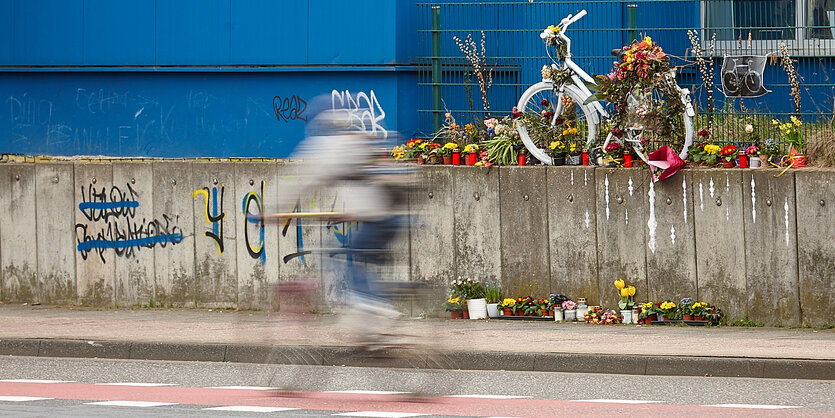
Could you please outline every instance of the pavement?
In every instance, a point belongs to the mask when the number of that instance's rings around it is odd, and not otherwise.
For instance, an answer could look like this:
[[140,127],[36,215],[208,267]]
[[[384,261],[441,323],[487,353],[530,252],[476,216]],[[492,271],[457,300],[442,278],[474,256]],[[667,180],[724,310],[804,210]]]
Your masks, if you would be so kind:
[[399,321],[398,328],[418,342],[420,349],[390,349],[380,355],[368,356],[353,342],[352,333],[335,314],[270,314],[263,312],[193,309],[115,309],[107,310],[5,304],[0,307],[0,355],[23,356],[268,363],[353,366],[562,372],[835,380],[835,330],[732,327],[613,325],[593,325],[547,321],[495,319],[483,320],[456,320],[441,318],[412,318]]

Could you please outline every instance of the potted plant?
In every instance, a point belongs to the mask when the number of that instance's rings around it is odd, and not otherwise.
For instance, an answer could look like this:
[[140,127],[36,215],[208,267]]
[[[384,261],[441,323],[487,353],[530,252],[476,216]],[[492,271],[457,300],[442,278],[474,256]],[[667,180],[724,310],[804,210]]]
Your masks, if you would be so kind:
[[690,321],[694,320],[693,309],[693,305],[694,303],[691,298],[687,297],[681,300],[679,305],[679,309],[681,317],[681,319],[686,321]]
[[510,298],[506,298],[502,300],[500,307],[503,315],[506,316],[511,316],[515,314],[516,309],[515,304],[517,299]]
[[[514,126],[514,121],[509,117],[505,117],[495,123],[494,128],[494,135],[488,137],[482,144],[483,147],[486,151],[485,159],[490,162],[508,166],[518,164],[519,146],[523,147],[521,138]],[[521,113],[515,112],[516,117],[521,117]]]
[[696,144],[690,146],[688,150],[688,158],[694,162],[701,165],[711,166],[715,165],[719,156],[718,153],[721,149],[718,145],[710,144]]
[[577,321],[576,312],[576,303],[570,300],[565,300],[567,301],[562,302],[561,306],[563,310],[564,316],[565,321]]
[[479,146],[476,144],[467,144],[464,148],[464,152],[466,156],[466,165],[471,166],[475,165],[478,159],[478,154]]
[[619,290],[621,299],[618,303],[623,319],[623,322],[628,324],[633,322],[632,309],[635,304],[633,298],[636,292],[636,288],[630,285],[626,286],[625,280],[619,279],[614,282],[615,287]]
[[536,310],[535,312],[537,316],[549,316],[550,306],[550,302],[546,299],[540,298],[535,301]]
[[750,145],[745,149],[745,153],[748,159],[748,163],[750,168],[757,168],[761,166],[761,162],[759,158],[760,148],[756,145]]
[[693,319],[697,321],[703,321],[704,319],[703,317],[705,309],[709,306],[704,302],[694,302],[690,307],[690,311],[693,316]]
[[721,324],[724,318],[724,314],[721,309],[717,308],[713,305],[709,307],[705,307],[702,315],[703,319],[707,321],[712,325],[717,325]]
[[448,142],[438,149],[438,153],[442,156],[444,164],[447,165],[452,165],[452,156],[453,150],[458,149],[458,144],[453,142]]
[[768,138],[764,143],[762,148],[760,152],[760,159],[763,166],[767,166],[769,162],[770,163],[778,164],[778,160],[783,154],[778,142],[772,138]]
[[461,304],[461,297],[456,297],[450,296],[446,302],[444,302],[443,306],[444,310],[451,313],[451,319],[462,319],[463,317],[462,311],[463,307]]
[[782,139],[790,145],[789,157],[791,162],[789,166],[797,168],[806,166],[807,162],[807,158],[805,154],[805,142],[803,137],[803,133],[801,129],[802,123],[799,118],[791,115],[790,121],[782,124],[776,120],[772,120],[772,124],[777,126]]
[[566,153],[567,152],[565,142],[558,140],[550,143],[549,146],[549,153],[552,158],[552,164],[556,166],[565,165],[565,161]]
[[499,316],[499,311],[498,306],[502,301],[502,294],[500,286],[494,283],[488,283],[485,287],[485,298],[487,303],[486,307],[488,316],[494,318]]
[[657,311],[659,321],[673,320],[677,314],[678,308],[676,304],[670,301],[665,301],[655,305],[658,307]]
[[638,317],[643,320],[644,324],[649,325],[654,321],[657,320],[657,315],[655,309],[656,305],[651,302],[646,302],[648,303],[641,304],[641,311]]
[[557,294],[552,294],[548,297],[554,311],[554,315],[555,321],[563,321],[564,319],[562,307],[562,302],[563,302],[569,299],[563,295]]
[[720,153],[720,157],[724,160],[722,165],[726,168],[732,168],[736,166],[735,158],[736,158],[738,150],[736,146],[732,144],[728,144],[721,148]]
[[622,163],[623,159],[624,151],[623,147],[619,142],[613,141],[606,145],[604,151],[605,153],[604,164],[615,167]]

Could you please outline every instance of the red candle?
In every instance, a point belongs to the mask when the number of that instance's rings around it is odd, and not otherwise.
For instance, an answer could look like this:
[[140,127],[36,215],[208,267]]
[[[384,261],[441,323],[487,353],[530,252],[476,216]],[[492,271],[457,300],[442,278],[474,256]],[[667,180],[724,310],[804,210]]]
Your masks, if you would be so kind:
[[587,151],[583,151],[582,154],[582,165],[587,166],[589,165],[589,155]]
[[454,150],[453,149],[452,156],[452,165],[459,165],[461,164],[460,151]]
[[628,153],[627,152],[624,156],[624,162],[623,166],[626,167],[632,167],[632,155]]

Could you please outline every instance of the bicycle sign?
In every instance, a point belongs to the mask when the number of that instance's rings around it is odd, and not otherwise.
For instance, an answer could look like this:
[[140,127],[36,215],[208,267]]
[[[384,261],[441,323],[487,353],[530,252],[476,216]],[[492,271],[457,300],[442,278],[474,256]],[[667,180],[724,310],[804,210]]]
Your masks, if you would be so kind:
[[745,56],[725,56],[721,72],[721,77],[723,92],[726,97],[759,97],[771,91],[764,88],[762,76],[765,68],[766,60],[767,56]]

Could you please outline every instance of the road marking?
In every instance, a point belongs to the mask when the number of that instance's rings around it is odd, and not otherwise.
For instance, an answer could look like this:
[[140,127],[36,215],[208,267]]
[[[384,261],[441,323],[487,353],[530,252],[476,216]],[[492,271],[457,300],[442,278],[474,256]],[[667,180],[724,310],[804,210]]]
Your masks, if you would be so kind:
[[777,405],[769,405],[747,404],[716,404],[712,405],[704,405],[702,406],[711,407],[738,408],[763,409],[787,409],[800,408],[799,406]]
[[34,401],[39,400],[49,400],[54,398],[37,397],[19,396],[0,396],[0,401],[12,402]]
[[294,410],[298,410],[298,408],[271,407],[256,406],[224,406],[220,407],[203,408],[203,410],[225,411],[246,412],[278,412]]
[[359,412],[339,413],[333,415],[336,416],[348,416],[361,417],[384,418],[396,418],[407,417],[424,416],[428,414],[413,413],[393,412],[371,411],[357,411]]
[[98,383],[97,385],[121,386],[126,386],[149,387],[153,387],[174,386],[178,386],[177,384],[173,384],[151,383],[143,383],[121,382],[117,382],[113,383]]
[[152,407],[159,406],[176,405],[176,403],[157,402],[139,401],[103,401],[99,402],[84,403],[87,405],[114,406],[139,407]]
[[449,395],[446,397],[465,398],[472,398],[493,399],[528,399],[532,397],[528,396],[503,395],[491,395],[473,394],[468,395]]
[[220,386],[218,387],[210,387],[207,389],[222,389],[243,390],[277,390],[278,388],[273,387],[251,386]]
[[629,400],[607,399],[592,399],[588,400],[574,400],[571,402],[582,402],[605,403],[610,403],[631,404],[644,404],[657,403],[661,403],[662,401],[635,400]]
[[326,393],[352,394],[364,394],[379,395],[402,394],[406,394],[411,392],[382,391],[358,390],[345,390],[343,391],[326,391]]
[[76,381],[60,380],[49,380],[27,379],[9,379],[7,380],[0,380],[0,382],[19,383],[73,383]]

